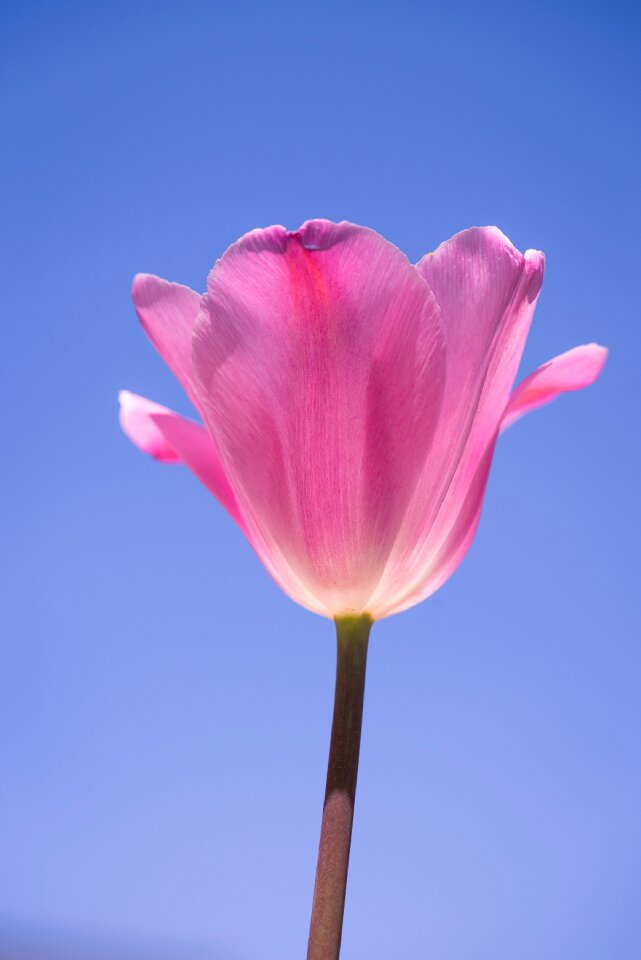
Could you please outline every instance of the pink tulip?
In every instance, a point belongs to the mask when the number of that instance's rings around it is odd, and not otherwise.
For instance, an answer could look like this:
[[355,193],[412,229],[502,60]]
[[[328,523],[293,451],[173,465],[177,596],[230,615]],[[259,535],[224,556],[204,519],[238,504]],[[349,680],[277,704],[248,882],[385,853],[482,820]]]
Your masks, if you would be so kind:
[[279,226],[250,232],[230,247],[210,272],[205,295],[147,274],[135,278],[132,297],[145,332],[182,384],[203,422],[203,426],[130,392],[121,392],[121,424],[133,443],[162,462],[182,462],[192,470],[234,518],[277,583],[298,603],[330,618],[364,614],[374,621],[412,606],[429,596],[451,575],[467,551],[477,527],[495,443],[501,430],[529,411],[596,380],[608,352],[596,343],[577,347],[545,363],[511,392],[543,278],[544,254],[531,250],[522,255],[497,228],[472,228],[454,236],[413,266],[398,249],[372,230],[347,223],[314,220],[292,233]]
[[511,392],[543,278],[544,257],[537,251],[518,252],[497,228],[475,228],[459,233],[413,267],[398,249],[367,228],[316,220],[291,233],[279,226],[250,232],[231,247],[210,273],[206,295],[144,274],[135,278],[133,296],[140,320],[157,349],[179,379],[203,421],[203,426],[128,391],[121,394],[121,423],[135,444],[162,462],[184,462],[211,491],[239,525],[274,578],[293,600],[337,621],[336,695],[307,960],[336,960],[339,956],[357,774],[368,641],[371,622],[416,604],[436,590],[462,561],[476,530],[495,444],[500,431],[529,411],[597,379],[607,352],[596,344],[577,347],[544,364]]

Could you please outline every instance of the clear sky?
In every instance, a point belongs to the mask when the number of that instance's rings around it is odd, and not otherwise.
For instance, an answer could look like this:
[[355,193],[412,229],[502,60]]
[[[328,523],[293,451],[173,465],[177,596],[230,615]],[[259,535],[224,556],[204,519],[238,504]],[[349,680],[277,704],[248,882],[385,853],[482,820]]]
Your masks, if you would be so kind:
[[160,466],[136,451],[117,428],[116,393],[126,387],[189,413],[188,403],[137,325],[130,299],[131,276],[145,270],[202,289],[213,261],[245,230],[276,222],[294,228],[309,217],[345,218],[374,227],[415,258],[471,224],[498,224],[519,248],[540,247],[548,256],[547,276],[524,360],[524,372],[575,344],[597,340],[612,350],[600,382],[523,420],[500,441],[478,537],[460,569],[436,597],[375,627],[371,647],[360,777],[344,940],[344,959],[391,960],[637,960],[641,953],[641,649],[639,639],[639,336],[641,19],[632,3],[143,3],[3,2],[1,15],[2,107],[2,519],[0,727],[0,956],[9,942],[123,944],[127,956],[185,960],[292,960],[304,956],[325,773],[334,666],[333,626],[291,603],[274,585],[232,522],[184,468]]

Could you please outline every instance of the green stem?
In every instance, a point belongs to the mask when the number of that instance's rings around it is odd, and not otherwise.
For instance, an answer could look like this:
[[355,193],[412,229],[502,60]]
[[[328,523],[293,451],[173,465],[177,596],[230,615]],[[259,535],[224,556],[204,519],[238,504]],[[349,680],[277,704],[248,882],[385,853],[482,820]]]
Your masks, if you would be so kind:
[[337,642],[337,664],[334,708],[323,813],[307,955],[307,960],[338,960],[340,948],[359,756],[368,641],[372,622],[367,616],[341,618],[336,620]]

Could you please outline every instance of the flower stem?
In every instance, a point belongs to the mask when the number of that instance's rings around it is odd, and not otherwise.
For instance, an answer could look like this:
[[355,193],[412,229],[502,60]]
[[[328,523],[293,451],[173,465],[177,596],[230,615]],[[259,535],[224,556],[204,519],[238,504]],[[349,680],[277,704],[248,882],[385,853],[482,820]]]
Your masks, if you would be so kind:
[[337,647],[336,687],[326,786],[307,955],[307,960],[338,960],[340,948],[360,746],[368,642],[372,622],[368,616],[336,618]]

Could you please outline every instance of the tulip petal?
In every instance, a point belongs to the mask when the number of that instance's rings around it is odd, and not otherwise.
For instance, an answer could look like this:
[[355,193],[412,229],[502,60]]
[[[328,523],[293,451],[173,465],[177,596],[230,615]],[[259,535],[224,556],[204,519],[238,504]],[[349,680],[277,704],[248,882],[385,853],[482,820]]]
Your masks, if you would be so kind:
[[456,235],[420,261],[416,268],[433,290],[440,307],[445,340],[447,369],[439,452],[443,464],[460,462],[459,454],[472,441],[477,453],[481,454],[499,422],[515,378],[543,278],[544,258],[540,252],[531,250],[522,255],[496,227],[470,229]]
[[155,413],[171,414],[168,408],[123,389],[119,394],[119,417],[122,430],[131,441],[142,451],[150,455],[158,461],[166,463],[177,463],[182,460],[165,438],[158,426],[152,418]]
[[294,233],[278,227],[254,231],[232,246],[212,270],[195,329],[193,356],[201,410],[217,444],[259,554],[283,586],[280,568],[286,563],[330,614],[360,611],[380,577],[399,526],[427,458],[439,418],[444,370],[438,308],[427,286],[399,250],[372,231],[346,223],[311,221]]
[[233,492],[225,474],[215,443],[204,427],[179,415],[167,408],[150,400],[127,391],[121,391],[119,396],[120,402],[120,421],[124,432],[135,445],[161,462],[170,463],[184,463],[211,492],[245,532],[245,527]]
[[[528,376],[513,393],[501,423],[501,432],[526,413],[548,403],[565,392],[577,390],[590,385],[597,379],[607,359],[608,350],[596,344],[589,344],[576,347],[552,359]],[[496,435],[482,457],[464,503],[438,554],[432,565],[434,573],[414,594],[410,594],[394,612],[409,608],[434,592],[447,580],[462,560],[471,545],[480,519],[481,509],[495,445]]]
[[580,389],[593,383],[599,376],[606,362],[608,350],[595,343],[575,347],[557,356],[541,366],[526,378],[513,392],[502,420],[501,426],[504,430],[526,413],[549,403],[563,393]]
[[[440,307],[446,350],[446,376],[442,415],[434,444],[384,574],[370,601],[370,610],[375,617],[406,608],[409,597],[426,598],[442,581],[440,574],[450,563],[452,542],[470,543],[481,509],[487,476],[482,482],[488,450],[492,450],[519,363],[542,282],[544,265],[543,255],[535,250],[521,254],[496,227],[469,229],[457,235],[421,260],[416,268],[433,290]],[[468,538],[460,528],[463,522],[473,532]],[[460,562],[465,550],[454,551]]]
[[200,303],[200,295],[188,287],[147,274],[138,274],[133,280],[132,297],[140,322],[152,343],[185,389],[192,403],[197,407],[197,401],[192,368],[192,334]]
[[473,542],[479,523],[496,441],[496,436],[488,446],[479,464],[458,512],[453,518],[451,525],[431,561],[428,575],[414,582],[413,589],[404,593],[402,599],[393,600],[377,613],[378,617],[400,612],[410,608],[437,591],[451,576],[462,561]]

